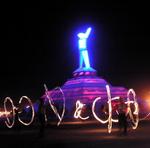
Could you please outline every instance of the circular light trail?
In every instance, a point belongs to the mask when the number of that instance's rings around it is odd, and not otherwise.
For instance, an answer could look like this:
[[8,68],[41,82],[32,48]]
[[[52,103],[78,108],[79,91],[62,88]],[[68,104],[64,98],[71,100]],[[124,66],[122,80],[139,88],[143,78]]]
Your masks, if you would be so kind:
[[[22,96],[19,101],[19,106],[21,104],[23,99],[27,100],[30,105],[30,106],[32,110],[32,114],[30,122],[25,122],[21,120],[19,116],[18,117],[19,122],[23,124],[24,125],[28,126],[29,125],[33,122],[35,114],[34,108],[30,99],[26,96]],[[29,106],[28,105],[28,107],[29,107]]]
[[11,98],[10,97],[6,97],[4,101],[4,111],[7,112],[8,112],[6,105],[7,102],[9,101],[11,103],[12,115],[12,123],[10,123],[10,120],[7,113],[6,115],[5,113],[6,119],[5,123],[8,128],[12,128],[15,122],[15,107]]

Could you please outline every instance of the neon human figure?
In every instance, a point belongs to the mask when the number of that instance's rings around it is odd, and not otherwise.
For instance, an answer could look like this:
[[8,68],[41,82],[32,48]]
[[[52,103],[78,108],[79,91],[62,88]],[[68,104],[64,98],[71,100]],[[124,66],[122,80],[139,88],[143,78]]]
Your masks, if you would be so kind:
[[79,64],[79,68],[83,68],[84,67],[83,64],[85,64],[85,68],[90,68],[90,65],[88,53],[87,49],[86,44],[87,39],[91,31],[91,28],[88,28],[85,33],[80,33],[77,35],[79,38],[79,43],[78,41],[79,45],[80,59]]

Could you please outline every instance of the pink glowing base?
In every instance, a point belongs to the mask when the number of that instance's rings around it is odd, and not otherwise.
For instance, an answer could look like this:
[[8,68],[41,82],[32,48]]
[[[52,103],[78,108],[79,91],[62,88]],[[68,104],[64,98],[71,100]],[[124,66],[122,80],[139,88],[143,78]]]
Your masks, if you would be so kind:
[[[106,102],[108,99],[106,88],[106,84],[110,86],[111,94],[112,97],[121,96],[119,97],[127,98],[127,89],[123,87],[114,87],[105,80],[102,78],[97,76],[96,71],[75,71],[73,74],[73,78],[72,78],[65,82],[65,83],[61,88],[63,91],[65,96],[66,104],[66,109],[69,111],[73,111],[75,106],[76,101],[79,100],[87,105],[89,105],[98,97],[102,97],[101,102]],[[52,99],[52,100],[56,101],[63,100],[59,90],[53,89],[55,90],[51,90],[47,93],[49,93]],[[45,94],[42,98],[46,98]]]

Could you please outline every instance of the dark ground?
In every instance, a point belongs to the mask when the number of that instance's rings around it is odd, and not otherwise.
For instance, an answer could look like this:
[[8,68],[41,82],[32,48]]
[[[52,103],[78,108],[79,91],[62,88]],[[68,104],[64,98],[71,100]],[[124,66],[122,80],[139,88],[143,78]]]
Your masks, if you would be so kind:
[[80,147],[87,147],[85,148],[92,147],[99,147],[124,148],[129,147],[139,148],[143,147],[144,148],[149,148],[150,146],[150,131],[149,129],[150,125],[150,121],[142,121],[139,123],[139,127],[135,130],[129,129],[128,134],[127,136],[119,136],[117,127],[114,127],[111,134],[107,134],[107,125],[102,125],[96,122],[97,123],[89,124],[85,124],[82,122],[83,123],[64,125],[60,125],[60,127],[53,126],[49,127],[46,128],[45,136],[41,138],[38,137],[38,128],[36,127],[27,127],[23,128],[19,131],[15,131],[14,129],[1,129],[0,134],[0,142],[1,148],[8,147],[16,147],[14,148],[21,147],[19,148],[26,147],[30,147],[34,148],[34,147],[38,148],[43,147],[41,148],[48,147],[62,147],[60,148],[67,147]]

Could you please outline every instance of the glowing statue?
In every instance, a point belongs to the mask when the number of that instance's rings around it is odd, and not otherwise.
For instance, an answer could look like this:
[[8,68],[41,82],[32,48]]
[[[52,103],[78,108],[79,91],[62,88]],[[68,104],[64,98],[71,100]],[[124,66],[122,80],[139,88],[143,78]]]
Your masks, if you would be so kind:
[[90,29],[89,27],[85,33],[80,33],[77,35],[79,38],[79,46],[80,58],[79,65],[80,63],[79,68],[83,68],[83,66],[84,68],[83,63],[85,64],[85,68],[90,68],[90,65],[88,53],[86,45],[86,41],[91,31],[91,27]]

